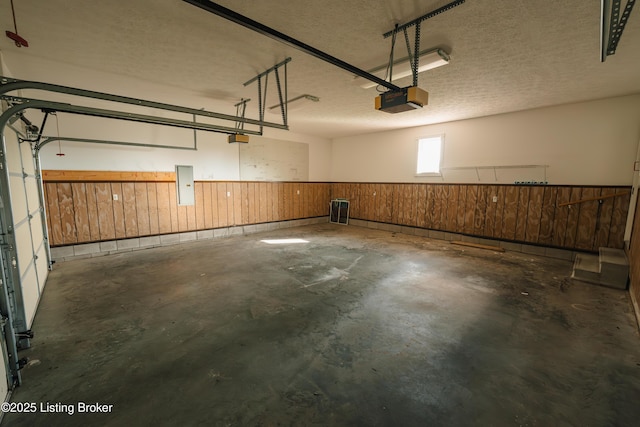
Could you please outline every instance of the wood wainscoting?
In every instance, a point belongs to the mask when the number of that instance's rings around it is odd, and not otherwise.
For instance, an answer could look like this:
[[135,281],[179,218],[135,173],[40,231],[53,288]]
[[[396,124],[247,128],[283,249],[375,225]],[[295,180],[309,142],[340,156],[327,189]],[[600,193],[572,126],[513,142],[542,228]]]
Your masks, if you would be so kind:
[[246,182],[196,181],[194,185],[195,195],[195,204],[191,206],[179,206],[177,200],[175,182],[136,182],[132,179],[128,181],[116,181],[84,182],[48,181],[44,183],[49,239],[51,247],[110,240],[217,228],[315,217],[328,215],[329,206],[330,183],[293,182]]
[[[331,185],[331,198],[344,198],[350,200],[350,217],[365,220],[445,231],[495,239],[520,242],[567,249],[595,252],[602,246],[616,248],[624,248],[624,233],[630,196],[628,187],[592,186],[553,186],[458,184],[337,183]],[[562,204],[582,200],[588,201],[567,206]]]

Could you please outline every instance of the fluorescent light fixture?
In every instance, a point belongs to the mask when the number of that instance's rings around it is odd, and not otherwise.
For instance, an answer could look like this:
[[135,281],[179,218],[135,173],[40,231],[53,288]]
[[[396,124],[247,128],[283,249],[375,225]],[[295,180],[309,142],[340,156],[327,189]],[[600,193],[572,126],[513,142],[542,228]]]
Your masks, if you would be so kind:
[[[448,64],[450,60],[450,56],[442,49],[435,49],[421,52],[419,59],[418,73],[443,66]],[[407,77],[412,75],[411,66],[408,57],[404,57],[393,62],[393,73],[392,78],[394,81],[401,78]],[[353,79],[353,83],[365,89],[375,87],[379,84],[358,76]],[[368,72],[381,78],[384,78],[387,70],[387,64],[368,70]]]
[[[304,94],[288,100],[285,103],[287,107],[287,111],[289,111],[302,108],[312,102],[319,102],[319,98],[315,96],[307,94]],[[269,107],[269,112],[274,113],[278,113],[281,108],[281,103]]]
[[297,238],[289,238],[287,239],[267,239],[261,240],[261,242],[269,244],[289,244],[304,243],[308,243],[308,241],[303,239]]

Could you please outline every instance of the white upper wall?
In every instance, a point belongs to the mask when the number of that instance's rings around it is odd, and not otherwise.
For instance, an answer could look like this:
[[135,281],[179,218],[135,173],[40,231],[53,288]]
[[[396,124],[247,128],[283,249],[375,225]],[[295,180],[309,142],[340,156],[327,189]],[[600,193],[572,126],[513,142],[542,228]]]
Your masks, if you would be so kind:
[[576,185],[632,185],[633,166],[640,137],[640,94],[595,101],[551,107],[473,119],[344,138],[334,140],[333,147],[331,180],[338,182],[495,182],[510,183],[517,181],[544,181],[544,169],[497,169],[495,176],[493,170],[480,169],[480,180],[475,170],[445,170],[442,177],[415,177],[417,138],[445,133],[444,168],[487,166],[547,165],[546,180],[551,184]]
[[[588,102],[536,109],[481,118],[330,140],[269,128],[265,129],[264,138],[305,143],[309,145],[309,177],[310,181],[387,182],[481,182],[547,181],[551,184],[582,185],[630,185],[640,134],[640,94]],[[73,169],[135,171],[173,171],[176,164],[194,165],[194,179],[215,180],[240,180],[239,147],[226,142],[226,135],[197,131],[198,151],[188,151],[61,142],[63,156],[57,156],[59,144],[53,143],[42,149],[42,163],[44,169]],[[180,89],[35,58],[15,52],[2,52],[2,71],[20,79],[42,81],[198,108],[229,113],[229,105],[198,94],[186,93]],[[55,116],[49,119],[45,135],[56,135],[59,127],[60,135],[166,145],[190,146],[195,142],[192,130],[60,114],[57,125]],[[517,169],[445,170],[442,177],[428,178],[415,176],[417,138],[436,134],[445,134],[444,168],[528,165],[548,165],[547,169]],[[23,95],[69,102],[78,100],[58,95],[32,91]],[[41,114],[30,109],[27,115],[35,124],[40,124]],[[93,102],[93,106],[116,108]]]
[[[198,151],[194,151],[81,143],[64,141],[51,143],[41,150],[42,169],[79,170],[150,171],[174,171],[177,164],[193,165],[195,180],[240,180],[239,145],[228,144],[226,134],[198,131],[196,135]],[[36,58],[12,52],[3,52],[3,73],[18,79],[39,81],[115,94],[195,108],[204,108],[210,111],[220,111],[230,115],[235,112],[232,101],[220,102],[198,94],[188,93],[175,87],[168,87],[123,76],[119,76]],[[194,131],[186,129],[66,114],[49,117],[44,134],[48,136],[60,136],[186,147],[194,146]],[[309,181],[328,181],[330,177],[331,141],[323,139],[265,127],[264,134],[265,138],[309,144]],[[143,110],[121,104],[115,104],[40,91],[23,91],[23,96],[101,108],[124,110],[144,114],[151,114],[187,120],[192,118],[160,111]],[[27,110],[26,115],[34,124],[40,125],[43,115],[39,111]],[[253,141],[262,137],[250,136]],[[57,156],[61,151],[65,156]]]

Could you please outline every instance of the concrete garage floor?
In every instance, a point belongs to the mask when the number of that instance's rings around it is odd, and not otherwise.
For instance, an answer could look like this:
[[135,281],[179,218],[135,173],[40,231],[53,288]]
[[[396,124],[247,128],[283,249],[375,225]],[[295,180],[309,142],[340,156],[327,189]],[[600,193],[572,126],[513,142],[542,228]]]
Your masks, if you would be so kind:
[[[77,402],[113,404],[111,414],[7,414],[2,425],[29,426],[219,425],[224,426],[326,425],[349,426],[632,426],[640,421],[640,339],[627,292],[569,282],[570,262],[516,253],[501,253],[452,245],[447,242],[350,226],[322,224],[311,226],[154,249],[57,264],[50,277],[33,329],[37,333],[30,349],[20,353],[32,360],[23,371],[24,385],[14,392],[13,401],[72,405],[77,412]],[[308,243],[266,244],[261,239],[306,239]]]

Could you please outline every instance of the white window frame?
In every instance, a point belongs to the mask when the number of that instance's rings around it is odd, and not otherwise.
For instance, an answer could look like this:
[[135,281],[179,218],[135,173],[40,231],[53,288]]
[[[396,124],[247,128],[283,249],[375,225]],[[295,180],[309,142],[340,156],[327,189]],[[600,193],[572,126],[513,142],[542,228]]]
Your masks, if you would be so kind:
[[[416,150],[415,177],[441,177],[444,160],[444,154],[445,134],[435,134],[421,137],[416,140]],[[426,139],[430,139],[433,138],[440,138],[440,157],[438,167],[438,172],[418,172],[418,168],[420,157],[420,141]]]

